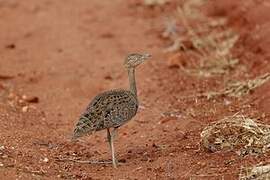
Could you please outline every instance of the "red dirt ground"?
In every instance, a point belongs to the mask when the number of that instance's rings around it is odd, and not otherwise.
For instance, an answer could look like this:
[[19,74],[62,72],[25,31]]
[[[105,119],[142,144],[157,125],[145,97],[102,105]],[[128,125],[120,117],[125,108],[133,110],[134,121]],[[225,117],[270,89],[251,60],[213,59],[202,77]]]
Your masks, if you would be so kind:
[[[208,100],[204,98],[179,100],[180,96],[221,88],[224,81],[230,79],[245,79],[252,78],[270,71],[270,3],[266,0],[217,0],[207,4],[203,11],[210,16],[223,16],[229,18],[229,25],[241,35],[233,53],[247,69],[243,72],[230,74],[213,78],[199,78],[188,75],[176,68],[168,68],[167,55],[163,53],[165,43],[160,38],[164,17],[171,14],[177,3],[170,3],[160,7],[144,7],[140,1],[113,0],[115,1],[85,0],[76,1],[70,0],[30,0],[26,1],[12,0],[0,0],[0,124],[0,179],[164,179],[237,179],[241,166],[248,166],[263,162],[269,162],[268,156],[239,158],[235,153],[210,153],[199,149],[200,133],[208,123],[238,112],[260,120],[265,123],[270,123],[270,84],[267,83],[241,99],[228,98],[230,105],[224,105],[224,97]],[[152,60],[139,67],[136,74],[140,101],[142,107],[135,118],[126,125],[120,128],[116,143],[117,155],[120,160],[126,162],[114,169],[109,165],[92,165],[58,161],[59,158],[71,158],[76,157],[86,160],[94,159],[109,160],[110,156],[105,130],[84,138],[81,142],[73,143],[69,141],[74,125],[83,109],[96,94],[102,91],[114,88],[128,88],[127,74],[122,66],[124,57],[131,52],[147,52],[153,55]],[[165,116],[173,112],[177,113],[177,117]]]

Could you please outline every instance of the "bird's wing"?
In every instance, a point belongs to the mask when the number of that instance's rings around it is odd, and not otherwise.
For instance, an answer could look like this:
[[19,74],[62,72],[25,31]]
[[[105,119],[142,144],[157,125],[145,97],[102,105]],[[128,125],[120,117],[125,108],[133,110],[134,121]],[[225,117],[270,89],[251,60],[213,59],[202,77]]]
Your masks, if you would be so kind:
[[76,125],[78,132],[87,132],[98,131],[107,128],[122,126],[121,125],[129,120],[136,114],[138,106],[137,100],[135,96],[131,92],[124,90],[114,90],[110,91],[107,91],[96,96],[87,107],[80,117],[79,121]]
[[103,101],[108,101],[110,97],[111,98],[114,99],[113,97],[118,95],[125,94],[129,91],[127,91],[122,89],[117,89],[113,90],[107,91],[101,93],[94,98],[87,107],[86,111],[98,105],[106,103]]
[[127,93],[127,92],[123,92],[116,95],[118,95],[118,98],[116,98],[110,101],[105,108],[103,112],[104,112],[103,115],[104,126],[107,127],[118,127],[120,126],[129,120],[136,114],[138,106],[137,99],[132,95]]

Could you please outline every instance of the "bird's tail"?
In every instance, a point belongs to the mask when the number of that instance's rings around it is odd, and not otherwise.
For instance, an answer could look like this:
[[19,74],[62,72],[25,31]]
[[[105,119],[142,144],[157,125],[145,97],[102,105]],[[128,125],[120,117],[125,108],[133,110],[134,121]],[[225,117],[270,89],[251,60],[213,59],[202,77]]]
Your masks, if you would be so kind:
[[92,130],[87,119],[86,118],[82,116],[79,120],[75,127],[71,140],[74,141],[80,137],[86,135],[86,134],[90,134],[92,131]]

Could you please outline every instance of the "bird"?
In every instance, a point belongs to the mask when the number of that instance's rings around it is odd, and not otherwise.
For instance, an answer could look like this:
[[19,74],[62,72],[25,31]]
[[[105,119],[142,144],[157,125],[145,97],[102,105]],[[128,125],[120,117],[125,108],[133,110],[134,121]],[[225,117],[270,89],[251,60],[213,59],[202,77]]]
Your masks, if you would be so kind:
[[103,92],[98,95],[91,101],[87,107],[80,116],[78,121],[75,126],[73,133],[73,140],[88,134],[88,135],[101,130],[107,130],[107,140],[108,140],[112,158],[112,164],[114,168],[117,168],[118,161],[115,155],[114,140],[117,133],[118,128],[126,123],[132,119],[136,115],[139,105],[137,93],[136,83],[135,76],[135,70],[138,66],[151,57],[151,55],[147,53],[140,54],[138,53],[131,53],[126,57],[124,62],[124,66],[127,71],[129,80],[129,90],[121,89],[116,89]]

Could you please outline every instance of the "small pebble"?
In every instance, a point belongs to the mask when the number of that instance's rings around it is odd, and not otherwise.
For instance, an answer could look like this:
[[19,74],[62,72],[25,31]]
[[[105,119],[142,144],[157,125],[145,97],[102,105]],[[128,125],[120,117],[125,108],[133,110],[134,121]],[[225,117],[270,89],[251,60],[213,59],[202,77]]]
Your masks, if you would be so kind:
[[25,100],[27,99],[27,96],[26,95],[22,95],[22,99]]
[[16,47],[16,45],[12,43],[5,46],[7,49],[15,49]]
[[205,165],[206,167],[206,163],[204,162],[198,162],[197,164],[204,167]]
[[39,98],[35,96],[29,96],[29,97],[25,95],[23,95],[22,98],[24,101],[31,103],[38,103],[39,102]]
[[104,78],[104,79],[109,80],[113,80],[112,76],[110,75],[106,75]]
[[139,167],[134,170],[137,171],[143,168],[141,167]]
[[119,159],[119,162],[122,163],[126,163],[127,162],[126,159]]
[[231,103],[232,102],[226,99],[224,101],[225,106],[226,105],[230,105]]
[[173,55],[168,58],[168,61],[167,66],[170,68],[180,68],[181,66],[180,60],[181,58],[181,54],[179,53],[177,53]]
[[22,112],[24,113],[28,111],[29,107],[28,106],[24,106],[23,108],[22,106]]
[[47,162],[46,163],[50,160],[49,159],[45,157],[43,160],[43,162]]

